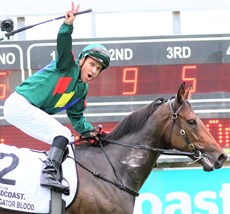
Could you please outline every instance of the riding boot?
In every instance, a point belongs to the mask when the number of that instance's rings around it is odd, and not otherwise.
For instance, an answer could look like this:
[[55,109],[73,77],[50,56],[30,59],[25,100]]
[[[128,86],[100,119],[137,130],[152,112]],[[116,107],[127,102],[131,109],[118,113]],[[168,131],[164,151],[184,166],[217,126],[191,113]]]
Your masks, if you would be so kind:
[[61,180],[60,173],[61,175],[61,164],[63,160],[63,156],[65,152],[64,152],[63,148],[57,147],[52,145],[48,154],[48,158],[47,159],[44,163],[44,167],[42,171],[40,183],[41,186],[45,186],[53,188],[58,191],[65,193],[69,191],[69,187],[64,185],[62,185]]

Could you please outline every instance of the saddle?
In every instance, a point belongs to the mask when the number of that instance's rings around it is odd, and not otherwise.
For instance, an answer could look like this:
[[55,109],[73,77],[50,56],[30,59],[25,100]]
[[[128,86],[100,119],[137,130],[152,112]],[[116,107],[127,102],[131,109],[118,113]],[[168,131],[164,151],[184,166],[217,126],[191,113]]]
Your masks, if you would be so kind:
[[[14,146],[10,146],[2,144],[0,144],[0,208],[17,211],[20,211],[24,213],[37,213],[48,214],[50,210],[49,204],[51,195],[50,193],[50,189],[45,187],[40,187],[40,177],[43,163],[46,159],[46,152],[42,151],[37,151],[26,148],[18,148]],[[68,144],[69,154],[62,164],[63,176],[68,182],[70,189],[70,194],[66,195],[62,194],[62,198],[65,202],[67,208],[76,196],[77,192],[78,179],[76,163],[74,159],[74,148],[69,145]]]

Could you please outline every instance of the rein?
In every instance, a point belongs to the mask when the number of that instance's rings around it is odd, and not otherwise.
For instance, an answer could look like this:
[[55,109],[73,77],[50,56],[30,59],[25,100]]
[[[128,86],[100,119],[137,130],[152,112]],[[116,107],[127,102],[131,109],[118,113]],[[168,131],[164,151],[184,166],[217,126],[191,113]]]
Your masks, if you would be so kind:
[[100,174],[101,173],[94,172],[83,165],[76,160],[76,158],[75,157],[75,162],[84,169],[90,173],[94,176],[101,179],[102,180],[103,180],[113,185],[121,190],[125,191],[134,196],[134,197],[138,197],[139,195],[139,193],[125,186],[122,182],[122,180],[118,179],[118,177],[115,169],[110,161],[110,160],[105,152],[103,148],[103,146],[100,141],[99,144],[100,142],[100,147],[101,147],[104,153],[105,154],[108,161],[113,170],[116,177],[119,181],[120,183],[112,181],[112,180],[105,177]]
[[192,152],[182,152],[178,150],[174,149],[169,150],[169,149],[154,148],[147,146],[140,145],[136,145],[134,146],[121,143],[119,143],[115,141],[110,140],[106,140],[106,142],[113,144],[119,145],[125,147],[127,147],[139,150],[144,150],[154,152],[162,152],[162,154],[173,155],[178,155],[187,156],[195,154]]
[[109,183],[113,185],[121,190],[125,191],[134,196],[134,197],[138,197],[139,195],[139,193],[125,186],[122,182],[122,180],[118,179],[117,172],[116,174],[116,170],[113,166],[105,151],[104,152],[104,148],[100,140],[99,143],[99,144],[105,155],[109,163],[113,170],[116,177],[119,181],[120,183],[112,181],[112,180],[107,178],[103,176],[99,173],[93,171],[89,169],[79,162],[78,163],[77,158],[74,152],[74,159],[75,163],[76,163],[81,167],[90,173],[94,176]]

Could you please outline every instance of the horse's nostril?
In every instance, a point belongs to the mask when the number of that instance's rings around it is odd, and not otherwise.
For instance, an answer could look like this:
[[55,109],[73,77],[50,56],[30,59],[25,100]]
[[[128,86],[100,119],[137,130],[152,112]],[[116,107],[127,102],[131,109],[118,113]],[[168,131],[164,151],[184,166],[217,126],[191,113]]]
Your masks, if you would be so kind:
[[222,167],[224,162],[227,158],[227,156],[224,152],[223,154],[221,154],[218,158],[217,162],[215,164],[215,168],[217,169]]
[[220,162],[224,162],[227,158],[227,155],[224,153],[220,155],[218,159],[218,163],[220,160]]

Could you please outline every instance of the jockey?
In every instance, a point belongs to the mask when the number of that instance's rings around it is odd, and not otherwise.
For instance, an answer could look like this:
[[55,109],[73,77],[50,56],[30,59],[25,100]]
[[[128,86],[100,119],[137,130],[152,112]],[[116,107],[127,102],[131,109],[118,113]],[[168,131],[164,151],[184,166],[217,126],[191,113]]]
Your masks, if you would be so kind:
[[79,4],[75,9],[73,4],[72,9],[66,13],[64,22],[60,27],[57,38],[57,55],[56,60],[52,62],[42,69],[38,71],[16,87],[16,91],[9,96],[4,105],[4,115],[7,121],[32,137],[47,143],[51,145],[47,159],[42,170],[40,185],[43,186],[51,187],[61,192],[67,192],[70,188],[62,184],[57,175],[61,167],[67,144],[73,139],[71,131],[50,115],[56,114],[61,111],[65,110],[67,115],[75,130],[80,134],[84,133],[88,130],[92,130],[88,134],[96,137],[98,133],[94,129],[93,125],[85,120],[83,113],[86,106],[85,100],[88,92],[88,83],[97,77],[101,71],[109,67],[110,59],[110,55],[107,49],[102,44],[91,44],[85,47],[80,53],[76,62],[72,52],[72,41],[73,23],[76,17],[73,13],[79,12]]

